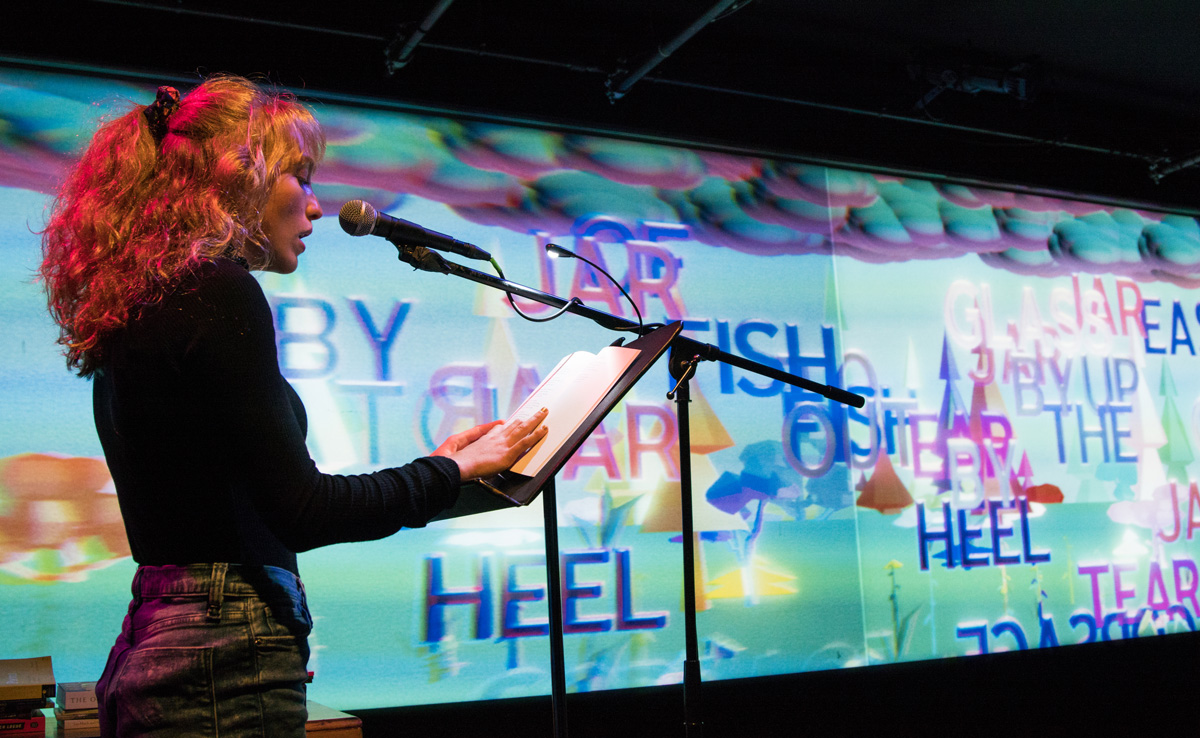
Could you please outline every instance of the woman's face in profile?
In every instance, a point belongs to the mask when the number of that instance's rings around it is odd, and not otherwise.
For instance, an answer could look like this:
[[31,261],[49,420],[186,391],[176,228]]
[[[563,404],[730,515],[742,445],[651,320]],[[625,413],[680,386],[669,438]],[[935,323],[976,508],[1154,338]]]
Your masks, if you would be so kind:
[[312,165],[305,164],[279,177],[273,187],[263,212],[262,229],[267,240],[270,259],[265,270],[282,274],[290,274],[297,269],[299,256],[305,249],[303,239],[312,233],[312,222],[322,217],[323,213],[311,187]]

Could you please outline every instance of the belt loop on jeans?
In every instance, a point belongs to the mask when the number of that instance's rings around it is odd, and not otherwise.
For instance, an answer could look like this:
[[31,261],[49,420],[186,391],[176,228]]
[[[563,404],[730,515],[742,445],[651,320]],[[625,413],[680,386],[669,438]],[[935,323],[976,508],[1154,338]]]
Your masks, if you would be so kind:
[[228,563],[213,563],[212,567],[208,597],[208,606],[207,615],[208,619],[217,621],[221,620],[221,611],[223,600],[223,591],[228,567]]
[[142,585],[141,581],[144,573],[143,568],[140,564],[134,574],[132,582],[132,603],[141,603],[143,599],[142,592]]

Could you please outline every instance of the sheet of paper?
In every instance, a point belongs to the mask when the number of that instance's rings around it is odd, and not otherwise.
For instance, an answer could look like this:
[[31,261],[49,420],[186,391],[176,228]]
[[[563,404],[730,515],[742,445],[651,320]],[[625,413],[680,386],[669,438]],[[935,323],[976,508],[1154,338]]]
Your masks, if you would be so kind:
[[566,442],[575,430],[598,404],[639,354],[639,350],[623,347],[609,346],[594,355],[587,352],[578,352],[567,356],[558,364],[510,418],[509,422],[529,417],[545,406],[549,411],[544,424],[548,429],[547,436],[514,465],[513,471],[531,476],[536,474]]

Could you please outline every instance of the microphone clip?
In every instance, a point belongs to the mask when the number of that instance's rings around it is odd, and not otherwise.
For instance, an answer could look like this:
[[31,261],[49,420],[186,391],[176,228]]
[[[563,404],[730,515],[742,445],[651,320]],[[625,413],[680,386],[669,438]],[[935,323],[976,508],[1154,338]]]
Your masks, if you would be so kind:
[[398,253],[399,260],[408,264],[419,270],[448,274],[451,270],[446,260],[440,255],[426,247],[406,245],[395,243]]

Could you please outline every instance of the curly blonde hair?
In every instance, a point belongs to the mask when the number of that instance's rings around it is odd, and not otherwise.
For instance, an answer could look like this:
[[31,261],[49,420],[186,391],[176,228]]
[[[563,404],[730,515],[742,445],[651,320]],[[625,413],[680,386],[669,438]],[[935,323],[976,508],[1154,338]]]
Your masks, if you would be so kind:
[[141,105],[102,125],[61,186],[42,235],[43,259],[39,272],[45,286],[49,310],[60,329],[59,343],[64,346],[68,367],[88,377],[101,365],[106,341],[131,318],[138,307],[159,301],[188,272],[204,260],[228,253],[245,258],[254,269],[268,266],[270,256],[260,216],[278,177],[301,167],[314,167],[324,157],[325,135],[309,109],[287,92],[267,91],[243,77],[221,76],[208,79],[182,98],[158,141],[152,133]]

